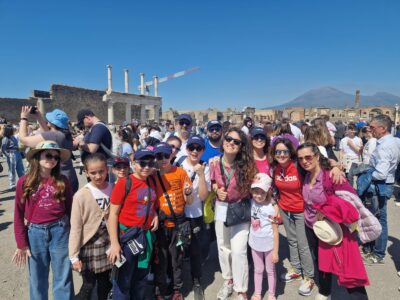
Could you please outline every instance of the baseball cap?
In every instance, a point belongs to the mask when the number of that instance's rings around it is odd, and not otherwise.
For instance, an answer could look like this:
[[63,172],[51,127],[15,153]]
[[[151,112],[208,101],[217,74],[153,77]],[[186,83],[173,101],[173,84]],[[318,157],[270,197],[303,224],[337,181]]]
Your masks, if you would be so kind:
[[250,130],[250,135],[252,138],[256,136],[257,135],[262,135],[266,137],[266,134],[263,128],[259,127],[255,127]]
[[193,144],[195,144],[200,145],[204,150],[205,146],[205,143],[203,138],[199,136],[193,136],[189,138],[187,142],[186,147],[188,147]]
[[180,115],[176,118],[176,121],[185,120],[189,121],[191,125],[193,122],[192,117],[188,114],[182,114]]
[[165,154],[169,154],[169,156],[172,152],[172,147],[168,144],[164,142],[162,142],[155,146],[153,150],[154,152],[154,154],[162,153]]
[[222,124],[217,120],[212,120],[208,122],[207,125],[207,129],[209,129],[214,126],[217,126],[222,127]]
[[93,110],[92,112],[90,109],[83,109],[79,111],[77,115],[78,124],[77,124],[78,126],[83,124],[83,121],[86,116],[94,116]]
[[63,111],[59,109],[54,109],[53,111],[46,113],[45,117],[48,122],[62,129],[68,129],[68,125],[69,119],[66,113]]
[[268,192],[270,189],[272,182],[272,181],[271,177],[264,173],[257,173],[255,177],[252,184],[251,183],[251,188],[259,188],[266,192]]
[[128,167],[130,166],[129,159],[126,157],[115,157],[113,160],[113,167],[114,167],[119,164],[123,164],[124,166]]
[[155,157],[154,152],[148,149],[141,149],[137,151],[136,150],[134,157],[135,160],[140,160],[146,157],[154,159]]

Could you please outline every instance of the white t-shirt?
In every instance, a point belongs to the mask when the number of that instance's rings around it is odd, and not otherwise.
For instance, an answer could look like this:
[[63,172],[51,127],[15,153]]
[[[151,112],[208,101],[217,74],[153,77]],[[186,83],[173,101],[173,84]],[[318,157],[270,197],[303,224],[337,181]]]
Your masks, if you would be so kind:
[[363,149],[362,155],[363,157],[363,163],[365,164],[369,164],[370,158],[372,154],[376,147],[377,138],[370,138],[366,144],[365,145]]
[[[192,183],[193,192],[193,204],[185,204],[185,214],[187,218],[195,218],[199,217],[203,215],[203,209],[202,202],[199,196],[199,176],[196,174]],[[188,158],[183,161],[181,166],[187,173],[191,179],[194,173],[194,167],[188,163]],[[210,191],[211,187],[211,184],[209,167],[208,164],[205,168],[205,178],[208,190]]]
[[110,202],[110,196],[113,188],[113,184],[109,183],[105,189],[99,189],[93,185],[90,182],[85,185],[90,190],[94,198],[102,210],[105,211],[109,208]]
[[272,223],[271,219],[275,214],[275,210],[271,203],[267,205],[261,205],[252,199],[251,214],[251,223],[248,242],[251,248],[255,250],[261,252],[265,252],[270,251],[274,248],[273,241],[274,239],[273,234]]
[[244,126],[240,129],[248,136],[249,134],[249,128],[246,126]]
[[289,123],[291,131],[292,131],[293,136],[295,136],[296,137],[299,142],[301,138],[301,136],[302,134],[300,129],[296,126],[290,123]]
[[362,147],[363,144],[361,139],[358,137],[356,136],[352,139],[351,139],[348,137],[344,137],[340,142],[340,143],[339,149],[343,151],[346,156],[352,158],[357,158],[359,157],[359,153],[358,153],[351,148],[347,143],[348,143],[348,140],[352,140],[355,145],[358,147]]

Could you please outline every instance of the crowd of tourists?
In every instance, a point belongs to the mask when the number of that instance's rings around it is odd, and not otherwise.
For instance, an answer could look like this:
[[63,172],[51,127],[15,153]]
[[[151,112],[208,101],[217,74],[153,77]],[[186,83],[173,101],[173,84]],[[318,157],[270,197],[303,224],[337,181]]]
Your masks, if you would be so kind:
[[[194,300],[205,300],[203,271],[211,246],[216,244],[223,283],[216,295],[207,295],[207,299],[225,300],[234,295],[238,299],[261,300],[264,277],[268,283],[267,300],[275,300],[278,280],[286,282],[302,280],[297,293],[308,297],[317,289],[315,300],[329,299],[332,293],[332,280],[336,277],[338,285],[347,289],[350,299],[368,299],[366,288],[370,283],[365,266],[384,265],[388,238],[387,203],[393,194],[393,186],[398,176],[396,172],[400,158],[400,140],[392,134],[392,120],[387,115],[377,115],[368,124],[362,120],[355,124],[331,123],[327,116],[292,124],[286,117],[274,123],[257,124],[248,116],[241,125],[212,120],[203,126],[194,123],[190,115],[182,114],[172,121],[147,125],[133,120],[119,126],[102,122],[91,110],[83,109],[76,116],[78,123],[72,124],[66,112],[56,109],[43,115],[34,107],[22,107],[19,125],[2,124],[2,152],[7,160],[10,190],[15,191],[14,231],[17,248],[11,260],[20,267],[28,262],[30,299],[48,299],[50,266],[53,274],[52,290],[54,299],[89,299],[96,288],[97,299],[183,299],[184,279],[190,276],[182,269],[185,262],[189,264]],[[275,265],[281,260],[279,250],[288,246],[290,267],[283,274],[277,274]],[[73,161],[80,158],[87,183],[80,187]],[[72,271],[78,272],[82,278],[82,285],[75,296]],[[279,227],[283,225],[286,237],[280,246]],[[249,295],[249,278],[253,279],[254,293]]]

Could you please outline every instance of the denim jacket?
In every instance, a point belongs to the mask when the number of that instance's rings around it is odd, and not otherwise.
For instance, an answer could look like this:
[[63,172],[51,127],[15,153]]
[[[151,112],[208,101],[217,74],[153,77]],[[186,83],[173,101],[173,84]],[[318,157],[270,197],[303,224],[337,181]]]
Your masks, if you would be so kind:
[[389,198],[392,196],[393,190],[393,184],[386,184],[384,180],[377,181],[372,179],[372,174],[374,170],[373,168],[369,168],[363,173],[358,177],[357,184],[357,193],[360,197],[361,196],[366,192],[368,191],[373,193],[373,194],[381,197],[385,197]]

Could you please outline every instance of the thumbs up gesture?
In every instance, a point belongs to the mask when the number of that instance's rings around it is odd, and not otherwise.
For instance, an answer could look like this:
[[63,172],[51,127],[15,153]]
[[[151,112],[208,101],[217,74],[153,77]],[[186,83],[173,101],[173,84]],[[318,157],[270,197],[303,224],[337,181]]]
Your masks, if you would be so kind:
[[227,192],[225,191],[225,187],[220,187],[222,188],[218,188],[216,194],[217,192],[217,196],[220,201],[225,201],[227,196]]

